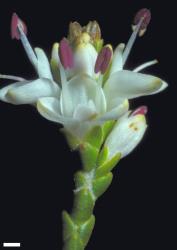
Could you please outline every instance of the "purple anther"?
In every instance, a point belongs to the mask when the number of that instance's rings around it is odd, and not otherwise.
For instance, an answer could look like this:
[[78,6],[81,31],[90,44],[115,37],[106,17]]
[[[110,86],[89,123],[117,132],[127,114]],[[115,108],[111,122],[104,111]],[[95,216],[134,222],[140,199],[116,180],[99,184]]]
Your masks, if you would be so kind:
[[104,47],[98,55],[95,65],[95,70],[94,68],[95,73],[101,72],[103,74],[105,73],[108,67],[111,60],[112,55],[112,51],[110,47],[109,46],[105,46],[107,47]]
[[147,29],[148,24],[149,25],[151,18],[151,14],[150,10],[146,9],[148,8],[144,8],[140,10],[139,10],[135,16],[134,19],[133,24],[136,25],[142,20],[140,19],[143,19],[141,25],[140,29],[144,30]]
[[11,37],[12,39],[16,39],[19,40],[20,38],[20,34],[18,28],[19,26],[22,29],[25,35],[27,34],[27,27],[25,23],[20,19],[16,13],[13,13],[11,21]]
[[147,106],[141,106],[135,110],[131,115],[132,116],[141,115],[143,115],[147,114],[148,110]]
[[59,54],[60,60],[65,70],[66,69],[72,69],[74,65],[73,53],[71,48],[69,44],[67,39],[65,38],[64,38],[60,41],[59,48]]

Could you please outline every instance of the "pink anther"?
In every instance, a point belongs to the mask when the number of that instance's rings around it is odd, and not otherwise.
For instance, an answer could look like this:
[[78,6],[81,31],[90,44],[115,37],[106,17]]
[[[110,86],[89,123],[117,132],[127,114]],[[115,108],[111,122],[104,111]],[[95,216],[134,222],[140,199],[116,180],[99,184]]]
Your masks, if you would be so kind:
[[27,27],[25,23],[20,19],[16,13],[13,13],[11,21],[11,37],[12,39],[16,39],[19,40],[20,38],[19,27],[22,29],[26,36],[27,32]]
[[73,68],[74,64],[73,53],[68,41],[66,38],[63,38],[60,43],[59,46],[59,54],[60,60],[64,68],[65,69],[69,69]]
[[135,16],[134,19],[133,24],[136,25],[142,20],[140,19],[143,19],[141,25],[140,29],[143,29],[141,30],[147,29],[148,24],[149,25],[151,18],[151,14],[150,10],[149,10],[145,8],[144,8],[140,10],[139,10]]
[[112,55],[112,51],[110,47],[108,46],[107,46],[103,48],[99,54],[96,61],[95,66],[95,73],[101,72],[103,74],[105,73],[108,67],[111,60]]

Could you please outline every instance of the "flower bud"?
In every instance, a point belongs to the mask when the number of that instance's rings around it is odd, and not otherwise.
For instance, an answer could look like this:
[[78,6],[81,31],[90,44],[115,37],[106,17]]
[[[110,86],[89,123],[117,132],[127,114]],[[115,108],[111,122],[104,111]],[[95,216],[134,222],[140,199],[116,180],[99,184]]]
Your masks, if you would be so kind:
[[118,120],[113,129],[109,135],[105,143],[105,146],[107,146],[109,151],[109,159],[110,159],[116,155],[117,153],[121,153],[121,157],[125,157],[126,156],[133,151],[140,142],[142,139],[147,127],[145,116],[140,113],[135,113],[134,111],[134,115],[129,116],[129,113],[128,113]]
[[147,114],[148,110],[147,106],[141,106],[135,110],[131,115],[132,116],[139,115],[143,115]]

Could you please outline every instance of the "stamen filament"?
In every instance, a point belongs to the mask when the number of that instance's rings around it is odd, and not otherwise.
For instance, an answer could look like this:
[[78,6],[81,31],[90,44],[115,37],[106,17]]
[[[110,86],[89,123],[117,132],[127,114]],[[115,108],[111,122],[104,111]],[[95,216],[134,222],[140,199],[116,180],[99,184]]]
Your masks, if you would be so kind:
[[37,69],[37,65],[38,63],[37,58],[27,38],[23,30],[19,24],[18,26],[18,30],[20,34],[20,39],[25,50],[28,57],[30,61],[33,65],[35,68],[36,69]]
[[137,25],[130,38],[128,42],[124,51],[122,60],[123,62],[123,66],[124,66],[128,57],[133,46],[137,36],[141,27],[142,23],[144,19],[143,16]]
[[17,76],[9,75],[0,74],[0,78],[3,79],[13,80],[18,81],[26,81],[26,79],[22,78]]
[[149,61],[137,67],[132,71],[134,72],[138,72],[148,67],[158,63],[158,60],[154,59],[156,60]]

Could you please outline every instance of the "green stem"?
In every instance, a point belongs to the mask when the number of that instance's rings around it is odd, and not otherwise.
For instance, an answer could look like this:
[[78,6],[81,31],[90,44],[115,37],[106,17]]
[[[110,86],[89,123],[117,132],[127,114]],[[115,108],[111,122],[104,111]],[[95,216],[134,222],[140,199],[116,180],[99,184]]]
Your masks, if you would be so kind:
[[[89,172],[83,171],[76,173],[75,178],[76,188],[74,192],[74,202],[72,211],[70,215],[66,212],[63,212],[64,232],[63,231],[64,242],[64,246],[63,250],[84,250],[89,240],[93,230],[95,223],[95,218],[93,214],[93,210],[97,199],[109,186],[112,180],[112,173],[108,173],[105,177],[101,177],[97,178],[95,174],[95,169]],[[100,180],[102,184],[100,188]],[[103,183],[103,178],[104,180],[104,186]]]
[[[112,159],[108,159],[108,148],[102,146],[106,136],[105,130],[99,127],[95,127],[87,134],[82,143],[80,143],[78,148],[80,153],[83,166],[83,170],[76,173],[74,177],[75,183],[74,197],[73,208],[70,215],[65,210],[63,213],[63,235],[64,245],[63,250],[84,250],[87,245],[92,233],[95,223],[95,218],[93,214],[94,207],[97,200],[108,188],[112,181],[113,176],[111,172],[114,167],[115,167],[121,156],[120,154],[115,155]],[[71,135],[70,138],[70,145],[74,140],[71,141]]]

